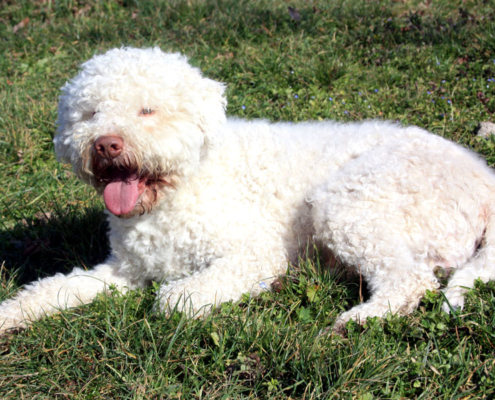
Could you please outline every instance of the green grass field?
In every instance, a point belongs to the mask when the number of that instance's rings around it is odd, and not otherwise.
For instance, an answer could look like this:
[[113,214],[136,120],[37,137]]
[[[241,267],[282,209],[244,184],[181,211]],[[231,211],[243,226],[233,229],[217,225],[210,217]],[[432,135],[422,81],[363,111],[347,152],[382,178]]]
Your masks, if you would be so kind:
[[[228,83],[228,114],[241,117],[297,121],[321,119],[356,121],[367,119],[389,119],[422,127],[473,149],[495,164],[495,139],[479,139],[473,134],[479,122],[492,120],[495,109],[495,8],[492,1],[448,0],[375,1],[353,0],[313,1],[253,0],[115,1],[31,0],[21,1],[1,0],[0,13],[0,300],[13,295],[20,286],[37,278],[71,270],[75,266],[92,267],[109,253],[102,202],[93,191],[76,180],[69,167],[56,163],[52,148],[59,88],[76,73],[78,65],[95,54],[117,46],[160,46],[163,50],[183,52],[210,77]],[[428,293],[415,314],[370,320],[362,327],[349,322],[347,336],[317,336],[341,311],[361,301],[366,292],[359,282],[329,275],[318,258],[310,259],[301,253],[301,264],[290,267],[281,290],[223,305],[206,318],[189,320],[177,313],[168,318],[151,313],[156,287],[123,295],[116,292],[98,298],[93,304],[64,312],[38,322],[26,331],[0,338],[0,399],[13,399],[493,399],[495,395],[495,284],[480,284],[468,294],[467,307],[461,312],[450,316],[440,311],[441,293]]]

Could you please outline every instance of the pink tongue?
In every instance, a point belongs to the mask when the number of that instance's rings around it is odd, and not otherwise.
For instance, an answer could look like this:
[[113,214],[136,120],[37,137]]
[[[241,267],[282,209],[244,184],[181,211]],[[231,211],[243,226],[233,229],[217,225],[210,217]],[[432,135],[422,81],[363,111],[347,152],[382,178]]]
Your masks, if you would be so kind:
[[104,199],[107,209],[115,215],[127,214],[133,210],[139,196],[138,188],[139,180],[136,175],[124,178],[122,177],[117,177],[106,186],[103,193]]

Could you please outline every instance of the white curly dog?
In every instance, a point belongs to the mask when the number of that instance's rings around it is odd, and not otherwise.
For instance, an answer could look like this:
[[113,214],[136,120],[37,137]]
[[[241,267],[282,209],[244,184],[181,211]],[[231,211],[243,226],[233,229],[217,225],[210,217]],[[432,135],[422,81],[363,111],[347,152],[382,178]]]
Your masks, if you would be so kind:
[[363,275],[371,292],[370,300],[339,315],[334,328],[341,329],[349,319],[365,321],[367,317],[412,312],[426,291],[440,287],[433,270],[437,266],[456,270],[446,289],[446,308],[463,306],[463,294],[478,277],[485,281],[495,278],[495,175],[481,158],[466,149],[416,127],[401,127],[396,124],[372,121],[356,124],[341,124],[333,122],[277,123],[225,118],[224,85],[203,77],[199,70],[190,66],[184,56],[164,53],[157,48],[147,49],[121,48],[98,55],[83,64],[80,73],[62,88],[55,148],[59,160],[71,163],[78,177],[94,187],[104,198],[110,226],[111,255],[105,262],[88,271],[78,268],[68,275],[59,274],[32,283],[0,305],[0,331],[23,326],[57,310],[90,302],[111,284],[122,290],[143,287],[153,281],[162,282],[157,298],[156,308],[169,314],[175,307],[192,315],[202,314],[221,302],[240,299],[243,293],[257,294],[298,258],[298,252],[310,239],[328,248],[343,265]]

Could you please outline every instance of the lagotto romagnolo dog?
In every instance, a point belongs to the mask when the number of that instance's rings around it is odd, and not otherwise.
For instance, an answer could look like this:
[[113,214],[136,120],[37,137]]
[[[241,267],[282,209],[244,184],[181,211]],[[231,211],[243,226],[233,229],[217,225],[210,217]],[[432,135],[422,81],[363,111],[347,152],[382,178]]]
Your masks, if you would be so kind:
[[111,256],[89,272],[79,268],[67,275],[60,274],[32,283],[0,305],[0,330],[21,326],[57,310],[90,302],[111,284],[123,290],[143,287],[153,281],[161,282],[155,308],[166,313],[177,307],[191,315],[207,313],[212,305],[239,299],[243,293],[257,294],[298,258],[298,252],[310,239],[328,249],[345,267],[362,274],[370,290],[370,300],[339,315],[334,327],[340,329],[350,319],[365,321],[367,317],[412,312],[426,291],[440,288],[433,269],[437,266],[456,270],[445,291],[446,308],[463,306],[463,294],[478,277],[485,281],[495,278],[495,176],[483,160],[470,151],[416,127],[401,127],[392,123],[371,121],[344,125],[336,122],[276,123],[226,118],[224,84],[203,77],[199,70],[190,66],[184,56],[164,53],[157,48],[149,49],[113,49],[84,63],[79,74],[63,87],[58,110],[58,132],[54,140],[58,160],[71,163],[77,176],[103,196],[110,226]]

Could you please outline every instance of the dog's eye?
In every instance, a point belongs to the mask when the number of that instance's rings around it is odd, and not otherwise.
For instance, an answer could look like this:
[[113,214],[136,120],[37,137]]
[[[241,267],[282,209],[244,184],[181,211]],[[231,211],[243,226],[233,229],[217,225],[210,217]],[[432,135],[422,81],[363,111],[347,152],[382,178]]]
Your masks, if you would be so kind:
[[144,108],[140,111],[139,115],[146,116],[147,116],[151,115],[155,113],[155,111],[149,108]]
[[80,118],[84,121],[87,121],[91,119],[95,116],[96,112],[96,111],[92,112],[87,112],[83,113],[82,118]]

